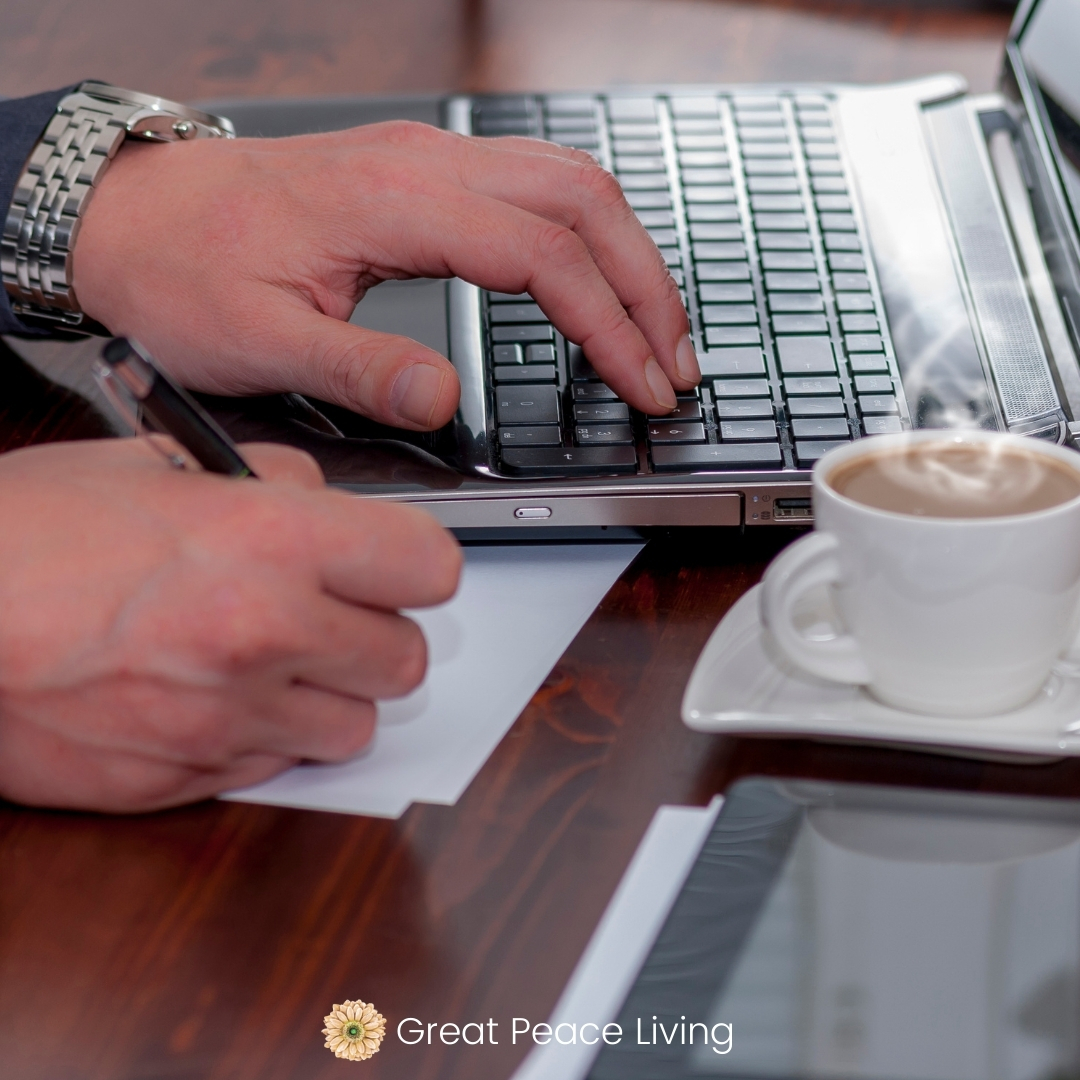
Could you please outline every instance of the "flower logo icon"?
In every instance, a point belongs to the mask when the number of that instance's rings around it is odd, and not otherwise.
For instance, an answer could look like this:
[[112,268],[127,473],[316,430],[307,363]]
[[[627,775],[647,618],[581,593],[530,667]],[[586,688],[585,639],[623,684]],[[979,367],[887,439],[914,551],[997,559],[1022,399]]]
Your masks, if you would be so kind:
[[356,1061],[362,1061],[371,1058],[379,1049],[385,1035],[385,1019],[370,1003],[348,1000],[341,1004],[334,1004],[332,1013],[325,1017],[323,1033],[326,1037],[325,1046],[339,1058]]

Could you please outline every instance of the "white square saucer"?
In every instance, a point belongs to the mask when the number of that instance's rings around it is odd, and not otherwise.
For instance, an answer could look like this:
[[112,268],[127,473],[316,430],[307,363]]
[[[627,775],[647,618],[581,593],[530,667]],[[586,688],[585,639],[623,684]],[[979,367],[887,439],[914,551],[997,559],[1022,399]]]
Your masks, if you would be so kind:
[[[683,698],[682,719],[692,729],[708,732],[803,737],[841,741],[872,741],[966,757],[1033,764],[1080,754],[1080,672],[1062,664],[1056,668],[1037,697],[1025,706],[1007,714],[962,719],[913,714],[880,703],[858,686],[821,680],[798,671],[779,656],[759,617],[759,586],[755,586],[730,609],[711,636],[696,663]],[[828,597],[822,592],[816,600],[818,610],[806,612],[806,622],[833,623]]]

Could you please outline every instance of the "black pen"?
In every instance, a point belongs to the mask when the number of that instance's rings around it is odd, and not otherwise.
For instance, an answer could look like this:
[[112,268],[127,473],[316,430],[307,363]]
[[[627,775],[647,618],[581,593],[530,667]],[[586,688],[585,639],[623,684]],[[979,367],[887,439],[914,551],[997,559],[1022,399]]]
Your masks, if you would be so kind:
[[[117,337],[104,346],[101,355],[102,360],[95,364],[94,373],[111,403],[140,432],[139,415],[130,416],[116,385],[118,381],[136,402],[136,409],[141,409],[160,431],[170,436],[207,471],[239,478],[256,476],[228,435],[186,391],[175,383],[157,366],[143,347],[125,337]],[[183,467],[183,459],[166,453],[174,464]]]

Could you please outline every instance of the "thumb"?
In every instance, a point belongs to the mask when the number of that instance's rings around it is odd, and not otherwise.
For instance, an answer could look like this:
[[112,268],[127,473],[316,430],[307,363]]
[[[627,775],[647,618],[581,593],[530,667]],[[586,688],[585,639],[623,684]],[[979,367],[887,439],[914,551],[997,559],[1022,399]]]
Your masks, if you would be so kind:
[[457,408],[460,388],[456,371],[446,358],[412,339],[365,329],[310,310],[290,311],[287,324],[278,328],[277,339],[287,344],[288,383],[291,388],[343,406],[385,424],[415,430],[430,430],[448,423]]

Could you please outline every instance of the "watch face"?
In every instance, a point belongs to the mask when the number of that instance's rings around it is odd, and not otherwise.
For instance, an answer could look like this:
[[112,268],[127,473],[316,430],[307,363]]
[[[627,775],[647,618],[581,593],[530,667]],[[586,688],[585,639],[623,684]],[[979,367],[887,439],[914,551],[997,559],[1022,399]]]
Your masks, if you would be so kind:
[[189,119],[209,127],[218,129],[227,136],[235,135],[235,129],[228,119],[212,115],[169,100],[100,82],[90,80],[79,84],[78,91],[118,103],[139,106],[161,113],[173,118]]

